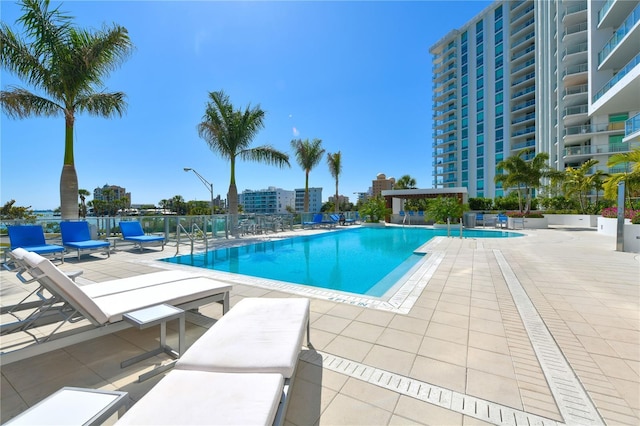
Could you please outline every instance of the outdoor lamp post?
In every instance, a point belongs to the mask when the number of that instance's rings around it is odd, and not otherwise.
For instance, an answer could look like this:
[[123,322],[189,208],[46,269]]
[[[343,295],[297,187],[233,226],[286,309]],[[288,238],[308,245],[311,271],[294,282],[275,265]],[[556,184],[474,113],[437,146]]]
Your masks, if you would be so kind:
[[[194,169],[192,168],[185,167],[183,170],[186,172],[192,171],[200,180],[207,188],[210,192],[211,220],[212,218],[212,238],[214,233],[214,223],[213,219],[214,211],[214,200],[213,183],[209,182]],[[205,231],[206,234],[206,228]]]

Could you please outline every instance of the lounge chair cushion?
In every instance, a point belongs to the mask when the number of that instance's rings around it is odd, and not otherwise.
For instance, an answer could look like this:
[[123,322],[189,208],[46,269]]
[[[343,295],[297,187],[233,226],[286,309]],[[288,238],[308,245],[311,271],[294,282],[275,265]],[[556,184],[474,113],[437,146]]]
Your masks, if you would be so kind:
[[278,373],[287,378],[291,378],[294,372],[308,322],[309,308],[309,300],[304,298],[286,298],[278,299],[246,298],[239,302],[198,340],[191,347],[178,361],[175,368],[180,369],[225,372],[257,372]]
[[151,286],[135,287],[135,280],[130,280],[132,288],[128,291],[124,291],[124,287],[117,284],[109,284],[116,289],[122,289],[122,291],[96,297],[92,297],[48,260],[34,253],[30,253],[24,256],[26,262],[46,274],[47,284],[53,291],[61,296],[75,307],[81,307],[84,311],[83,313],[94,319],[98,324],[120,321],[124,313],[164,303],[170,304],[175,306],[232,290],[232,286],[212,279],[197,276],[178,281],[174,280],[160,283]]
[[60,222],[63,245],[81,250],[101,248],[110,246],[110,243],[106,241],[92,240],[90,234],[88,222]]
[[176,281],[184,279],[197,277],[197,275],[181,271],[162,271],[160,272],[151,273],[136,276],[91,284],[82,286],[82,290],[91,297],[97,297],[129,291],[140,288],[148,287],[164,283]]
[[199,371],[173,370],[165,377],[131,408],[125,414],[116,424],[121,425],[272,425],[276,415],[284,383],[283,377],[278,374],[234,374]]
[[144,242],[163,241],[165,237],[159,236],[145,235],[140,222],[134,221],[130,221],[128,222],[120,222],[120,229],[124,240],[128,240],[140,242]]

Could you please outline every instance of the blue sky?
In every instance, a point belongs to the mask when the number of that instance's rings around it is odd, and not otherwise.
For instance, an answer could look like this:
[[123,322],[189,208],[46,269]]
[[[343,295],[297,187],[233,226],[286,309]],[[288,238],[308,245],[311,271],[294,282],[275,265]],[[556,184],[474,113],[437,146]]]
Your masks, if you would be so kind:
[[[132,193],[133,204],[153,204],[179,194],[187,200],[209,200],[209,192],[193,173],[182,170],[190,166],[214,184],[214,193],[225,199],[230,177],[229,164],[212,152],[197,132],[210,91],[225,90],[234,106],[259,105],[266,112],[265,127],[257,134],[252,146],[268,144],[291,155],[290,140],[321,138],[326,152],[342,152],[343,168],[339,183],[340,193],[354,200],[354,192],[366,192],[378,172],[396,178],[409,173],[421,188],[432,187],[431,68],[430,47],[452,29],[459,28],[490,4],[486,1],[360,2],[67,1],[60,8],[75,17],[76,24],[86,28],[97,28],[114,22],[127,28],[136,50],[106,82],[107,90],[126,92],[128,105],[125,117],[107,119],[78,115],[75,128],[75,162],[80,188],[90,190],[107,184],[123,186]],[[2,113],[1,117],[0,203],[15,199],[17,205],[43,209],[59,207],[59,178],[62,167],[64,143],[64,118],[10,119]],[[284,169],[250,162],[238,162],[236,172],[238,191],[263,189],[272,186],[291,190],[304,187],[305,173],[290,155],[291,168]],[[324,159],[310,174],[310,187],[323,187],[323,201],[334,193],[335,184]],[[13,27],[22,10],[14,2],[0,1],[1,20]],[[3,69],[0,73],[1,88],[20,83]]]

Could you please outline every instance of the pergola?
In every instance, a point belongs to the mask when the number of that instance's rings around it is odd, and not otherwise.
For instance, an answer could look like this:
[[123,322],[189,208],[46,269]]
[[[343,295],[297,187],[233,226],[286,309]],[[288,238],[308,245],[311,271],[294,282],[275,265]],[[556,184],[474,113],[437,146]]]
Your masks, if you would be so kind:
[[[468,201],[468,193],[466,187],[454,187],[452,188],[440,188],[418,189],[385,190],[380,193],[385,199],[387,209],[388,208],[393,208],[393,199],[425,199],[441,197],[456,197],[461,205]],[[388,217],[385,221],[389,221]]]

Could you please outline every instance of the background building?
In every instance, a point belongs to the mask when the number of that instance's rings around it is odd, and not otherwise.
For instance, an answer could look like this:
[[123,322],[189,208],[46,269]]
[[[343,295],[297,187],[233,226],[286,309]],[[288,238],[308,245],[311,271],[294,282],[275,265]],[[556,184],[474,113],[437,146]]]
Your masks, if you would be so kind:
[[[526,149],[533,150],[525,159],[531,159],[536,153],[545,152],[550,156],[550,167],[562,171],[568,166],[576,167],[593,158],[599,162],[592,171],[601,170],[606,173],[620,172],[606,167],[607,160],[612,154],[629,151],[639,138],[640,86],[640,0],[588,1],[539,1],[496,1],[460,29],[454,29],[431,47],[433,95],[433,184],[434,188],[467,187],[471,197],[493,197],[505,195],[505,189],[494,183],[497,163]],[[630,129],[625,134],[625,121]]]
[[112,201],[119,200],[124,198],[128,199],[126,207],[129,207],[131,203],[131,193],[127,193],[125,188],[114,185],[105,184],[102,188],[95,188],[93,193],[93,197],[94,201]]
[[287,206],[293,209],[295,205],[295,191],[288,191],[280,188],[271,187],[259,191],[246,190],[239,194],[239,202],[243,207],[243,211],[247,213],[274,214],[278,214],[287,213]]
[[[322,203],[322,188],[309,188],[309,212],[317,213],[321,211]],[[295,211],[299,213],[304,212],[304,196],[305,192],[304,188],[300,189],[295,189]]]
[[379,173],[376,177],[376,179],[372,181],[372,196],[375,197],[380,196],[383,190],[388,190],[393,189],[393,185],[395,184],[395,178],[391,177],[387,179],[385,174]]

